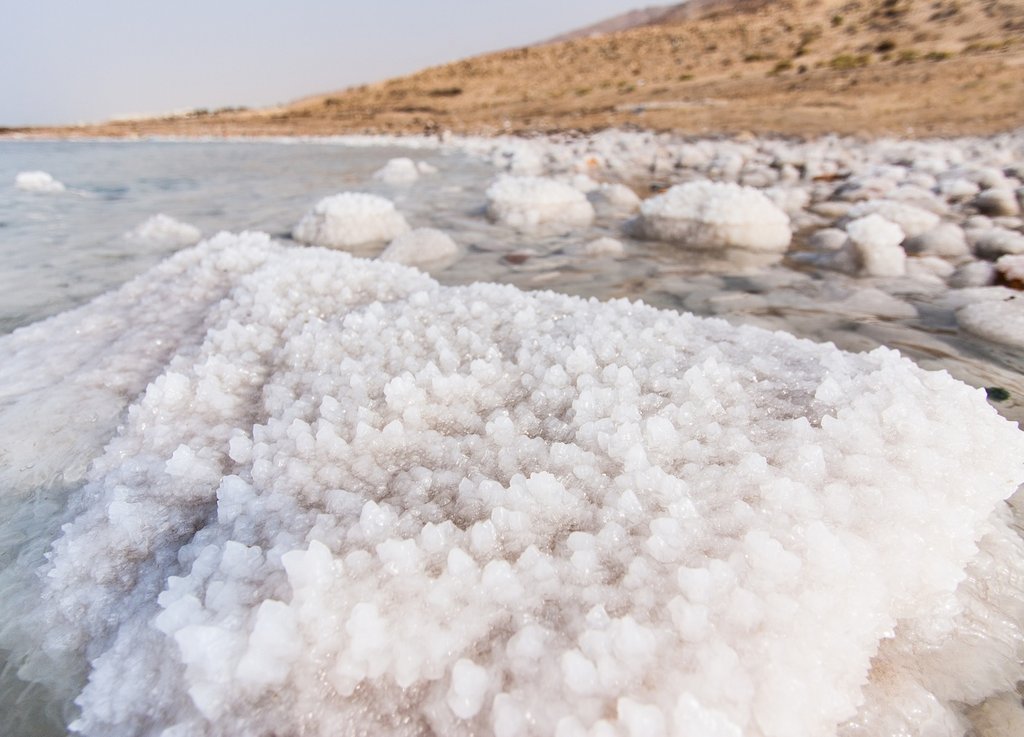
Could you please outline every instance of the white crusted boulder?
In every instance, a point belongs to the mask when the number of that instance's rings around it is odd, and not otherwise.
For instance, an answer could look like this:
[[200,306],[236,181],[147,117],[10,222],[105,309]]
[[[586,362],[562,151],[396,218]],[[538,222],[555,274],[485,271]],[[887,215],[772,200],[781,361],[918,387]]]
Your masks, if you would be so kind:
[[791,239],[790,218],[763,194],[754,189],[730,183],[696,181],[674,186],[665,192],[642,202],[636,227],[641,237],[672,242],[687,248],[702,249],[734,248],[756,251],[781,252],[786,251]]
[[292,236],[296,241],[324,247],[344,249],[375,242],[388,241],[410,229],[407,222],[391,201],[375,195],[353,192],[346,192],[323,198],[300,221],[293,230]]
[[502,176],[489,187],[486,194],[488,200],[487,213],[492,220],[523,231],[552,230],[561,230],[590,224],[594,217],[594,209],[583,193],[571,185],[541,177]]

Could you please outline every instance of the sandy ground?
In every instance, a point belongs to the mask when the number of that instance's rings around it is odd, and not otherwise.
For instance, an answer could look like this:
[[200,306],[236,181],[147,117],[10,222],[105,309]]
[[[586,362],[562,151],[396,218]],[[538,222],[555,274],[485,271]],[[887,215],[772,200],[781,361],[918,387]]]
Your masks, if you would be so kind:
[[863,0],[781,0],[770,4],[741,3],[696,19],[670,17],[661,25],[486,55],[424,70],[409,76],[312,97],[272,109],[200,111],[184,116],[71,127],[4,131],[7,135],[92,136],[330,135],[344,133],[432,133],[447,130],[461,134],[526,133],[634,127],[698,134],[740,133],[810,136],[831,133],[859,135],[940,136],[995,133],[1024,126],[1024,2],[1020,0]]

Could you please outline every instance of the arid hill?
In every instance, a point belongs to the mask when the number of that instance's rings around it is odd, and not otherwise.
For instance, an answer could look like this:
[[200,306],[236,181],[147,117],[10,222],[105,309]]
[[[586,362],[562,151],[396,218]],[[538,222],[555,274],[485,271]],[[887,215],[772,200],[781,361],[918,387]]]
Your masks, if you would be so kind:
[[593,130],[613,126],[634,126],[691,133],[821,134],[828,132],[914,136],[996,132],[1024,125],[1024,0],[692,0],[628,30],[485,55],[423,70],[413,75],[308,98],[278,108],[247,111],[194,112],[188,116],[44,131],[66,135],[105,135],[330,134],[350,132],[440,132],[476,133]]

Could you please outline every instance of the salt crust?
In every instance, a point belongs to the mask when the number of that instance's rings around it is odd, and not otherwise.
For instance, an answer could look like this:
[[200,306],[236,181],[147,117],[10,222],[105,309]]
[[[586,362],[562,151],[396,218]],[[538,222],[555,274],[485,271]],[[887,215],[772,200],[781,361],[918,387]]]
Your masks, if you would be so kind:
[[[417,734],[667,735],[693,731],[708,735],[882,735],[962,733],[966,725],[954,705],[1010,690],[1021,674],[1022,545],[1003,500],[1024,478],[1024,435],[985,404],[984,395],[941,373],[924,372],[889,349],[854,355],[789,336],[661,311],[621,299],[606,303],[487,284],[444,288],[417,270],[329,251],[280,247],[261,234],[218,235],[92,303],[0,339],[5,405],[51,397],[19,431],[44,466],[95,455],[83,486],[73,482],[67,521],[40,572],[4,582],[3,645],[28,660],[21,672],[77,697],[81,712],[72,729],[86,735]],[[89,401],[101,413],[79,427],[91,442],[49,431]],[[40,481],[32,464],[6,468],[8,500]]]
[[400,235],[394,239],[380,255],[381,260],[395,262],[413,266],[435,263],[455,257],[458,253],[458,247],[452,238],[440,230],[429,228],[418,228]]
[[1024,348],[1024,298],[1016,294],[1007,299],[996,301],[985,301],[967,305],[956,312],[957,324],[963,329],[982,338],[1016,348]]
[[672,187],[663,193],[642,202],[637,227],[642,237],[673,242],[685,247],[699,249],[733,248],[775,252],[785,251],[791,239],[789,217],[761,192],[751,188],[729,183],[694,181]]
[[15,180],[15,187],[22,190],[49,193],[60,192],[65,190],[65,185],[61,182],[53,178],[49,173],[42,171],[25,171],[17,174]]
[[996,268],[1007,281],[1015,281],[1024,283],[1024,254],[1019,255],[1005,255],[999,258],[996,263]]
[[584,194],[573,186],[547,178],[527,176],[501,176],[485,191],[488,200],[487,213],[491,219],[522,231],[533,232],[540,230],[561,230],[590,224],[594,218],[594,209]]
[[388,184],[395,185],[411,184],[419,178],[421,172],[417,165],[413,160],[406,157],[401,157],[390,159],[382,168],[374,173],[374,178],[382,181]]
[[292,237],[300,242],[332,248],[346,249],[370,243],[390,240],[410,229],[403,215],[395,209],[394,204],[385,198],[370,194],[354,192],[345,192],[321,199],[300,221],[293,230]]
[[195,245],[202,237],[200,230],[191,224],[185,223],[163,214],[158,214],[151,217],[127,233],[125,237],[129,242],[142,246],[151,246],[165,248],[175,248]]
[[863,273],[873,276],[902,276],[906,270],[906,253],[900,245],[904,239],[904,233],[900,226],[877,214],[870,214],[852,221],[846,225],[846,231],[855,250]]

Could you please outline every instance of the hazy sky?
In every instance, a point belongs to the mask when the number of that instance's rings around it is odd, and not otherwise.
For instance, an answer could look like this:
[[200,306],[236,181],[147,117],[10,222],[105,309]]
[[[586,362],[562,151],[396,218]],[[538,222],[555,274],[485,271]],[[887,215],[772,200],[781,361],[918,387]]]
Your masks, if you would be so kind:
[[116,115],[235,105],[262,106],[411,72],[430,65],[488,51],[523,45],[647,4],[640,0],[291,0],[176,0],[167,3],[150,0],[11,0],[0,14],[0,125],[64,123],[100,120]]

